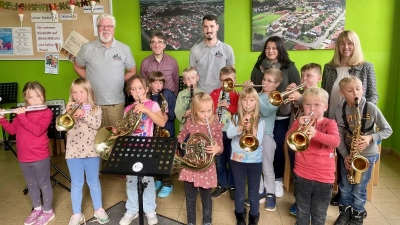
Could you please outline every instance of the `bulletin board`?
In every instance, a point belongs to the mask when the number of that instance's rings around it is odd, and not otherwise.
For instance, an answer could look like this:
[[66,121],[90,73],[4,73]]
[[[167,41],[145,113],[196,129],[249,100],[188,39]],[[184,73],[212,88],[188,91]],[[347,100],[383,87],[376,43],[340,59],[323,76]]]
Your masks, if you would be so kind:
[[[0,0],[0,60],[44,60],[46,53],[58,54],[63,44],[71,32],[75,31],[81,35],[89,41],[96,39],[95,33],[97,29],[94,25],[94,18],[102,13],[112,14],[112,0],[98,0],[94,1],[84,0],[73,0],[75,3],[74,14],[71,14],[70,5],[70,0],[46,0],[36,1],[4,0]],[[21,4],[23,4],[23,8],[22,12],[23,16],[22,27],[20,21],[21,9]],[[56,16],[52,16],[51,8],[56,9]],[[69,60],[61,54],[60,54],[60,60]],[[30,46],[30,38],[33,42]]]

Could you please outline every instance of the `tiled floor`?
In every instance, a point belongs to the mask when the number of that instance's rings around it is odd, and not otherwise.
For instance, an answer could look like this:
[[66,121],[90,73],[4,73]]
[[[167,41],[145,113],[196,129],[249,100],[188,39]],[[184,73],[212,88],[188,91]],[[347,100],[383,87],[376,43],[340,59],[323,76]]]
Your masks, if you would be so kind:
[[[364,220],[364,224],[377,224],[381,225],[390,224],[400,224],[400,161],[388,153],[382,155],[381,160],[381,172],[378,185],[373,188],[373,197],[371,202],[367,202],[366,207],[368,211],[368,218]],[[1,145],[0,150],[0,224],[10,225],[17,224],[23,224],[23,222],[30,212],[31,206],[29,197],[22,193],[25,185],[17,160],[11,151],[4,151]],[[157,198],[157,213],[179,221],[186,222],[186,213],[185,200],[182,182],[178,181],[175,175],[173,179],[174,190],[168,198]],[[277,200],[277,210],[274,212],[267,212],[260,206],[260,225],[288,224],[290,225],[295,223],[295,217],[288,214],[288,209],[294,200],[293,192],[285,192],[285,195]],[[118,177],[113,175],[101,175],[101,182],[103,189],[103,200],[104,208],[108,208],[122,200],[126,202],[125,182],[118,179]],[[57,185],[53,187],[54,195],[53,204],[56,217],[49,225],[58,224],[68,224],[72,212],[69,192]],[[229,194],[225,194],[213,201],[213,224],[218,225],[228,225],[235,224],[235,220],[233,212],[234,208],[234,204],[229,198]],[[93,217],[93,210],[87,185],[84,190],[83,211],[87,219]],[[51,160],[63,171],[68,173],[67,166],[63,155],[55,155]],[[338,215],[338,208],[330,206],[328,210],[327,224],[333,224]],[[201,206],[200,199],[198,199],[197,222],[201,221]],[[60,174],[55,177],[68,186],[70,185]]]

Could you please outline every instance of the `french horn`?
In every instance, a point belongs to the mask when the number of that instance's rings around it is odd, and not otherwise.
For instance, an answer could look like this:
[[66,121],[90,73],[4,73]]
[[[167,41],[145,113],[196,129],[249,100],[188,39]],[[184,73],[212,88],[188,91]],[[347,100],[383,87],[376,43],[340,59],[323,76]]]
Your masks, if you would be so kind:
[[[110,156],[111,152],[116,140],[120,136],[130,136],[136,129],[139,125],[142,117],[142,113],[137,113],[133,112],[135,107],[131,107],[133,108],[129,109],[120,121],[118,121],[115,127],[109,126],[104,127],[99,130],[96,135],[94,140],[95,146],[95,150],[104,160],[108,160]],[[139,98],[139,104],[141,104],[140,97]]]

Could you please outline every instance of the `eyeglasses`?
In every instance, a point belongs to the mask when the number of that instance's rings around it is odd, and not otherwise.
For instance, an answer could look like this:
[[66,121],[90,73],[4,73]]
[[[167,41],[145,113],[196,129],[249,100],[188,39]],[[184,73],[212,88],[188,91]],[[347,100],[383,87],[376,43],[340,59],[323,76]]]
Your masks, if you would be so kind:
[[106,29],[104,28],[111,29],[115,27],[112,25],[97,25],[98,30],[99,29],[104,29],[102,30]]
[[160,45],[164,44],[164,41],[151,41],[150,44],[156,44],[156,43]]

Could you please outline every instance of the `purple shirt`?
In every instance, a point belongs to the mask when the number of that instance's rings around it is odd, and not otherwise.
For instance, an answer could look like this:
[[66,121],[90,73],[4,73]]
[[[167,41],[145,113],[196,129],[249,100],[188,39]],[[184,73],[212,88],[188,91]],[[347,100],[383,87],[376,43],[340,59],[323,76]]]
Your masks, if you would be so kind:
[[159,71],[163,73],[165,78],[164,88],[168,89],[175,94],[175,97],[177,95],[179,88],[179,70],[177,62],[174,58],[164,53],[163,54],[163,59],[159,62],[155,59],[154,54],[151,55],[147,57],[142,61],[141,65],[141,69],[140,71],[141,75],[148,79],[151,72],[155,71]]

